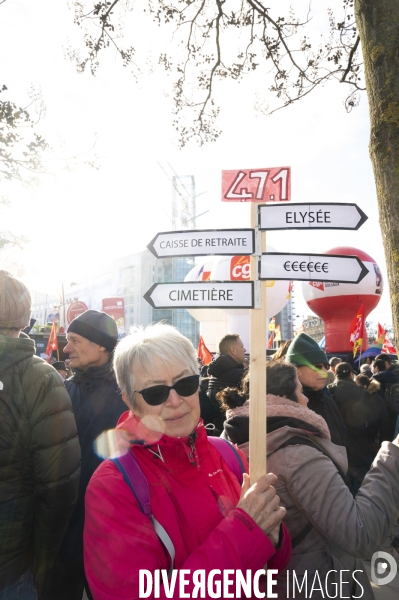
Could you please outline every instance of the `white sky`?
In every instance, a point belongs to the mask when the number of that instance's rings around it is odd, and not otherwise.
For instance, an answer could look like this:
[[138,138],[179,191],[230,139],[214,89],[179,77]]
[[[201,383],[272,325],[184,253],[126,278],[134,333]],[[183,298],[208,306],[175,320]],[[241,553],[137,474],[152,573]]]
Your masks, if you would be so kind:
[[[206,192],[197,199],[197,213],[209,212],[198,219],[197,228],[219,228],[249,226],[249,206],[220,202],[221,169],[292,166],[292,201],[356,202],[370,218],[359,231],[269,232],[267,241],[279,251],[320,252],[339,245],[350,245],[368,252],[382,268],[386,286],[381,302],[369,318],[376,322],[391,323],[391,316],[384,255],[378,218],[374,180],[368,152],[369,126],[367,99],[363,96],[359,107],[348,115],[343,106],[345,89],[333,82],[294,106],[267,117],[254,113],[255,94],[263,92],[261,74],[239,84],[229,83],[220,88],[223,108],[219,123],[224,132],[218,142],[200,148],[192,144],[180,151],[174,143],[170,98],[165,94],[166,78],[159,68],[141,78],[137,84],[128,69],[124,69],[111,51],[94,79],[89,73],[79,76],[64,54],[68,41],[78,45],[83,33],[73,23],[73,15],[65,1],[43,0],[8,0],[0,8],[0,53],[2,80],[9,88],[9,97],[21,105],[27,104],[27,91],[31,85],[41,90],[48,112],[37,128],[52,142],[56,150],[49,167],[55,174],[44,177],[41,187],[29,194],[17,183],[2,186],[14,205],[7,215],[7,224],[12,230],[30,234],[34,241],[29,253],[31,264],[39,266],[37,278],[41,288],[59,277],[61,264],[66,281],[73,281],[108,258],[142,250],[156,233],[170,229],[171,185],[157,163],[170,163],[178,175],[195,175],[197,193]],[[72,172],[61,171],[60,157],[83,153],[91,148],[95,139],[101,167],[99,172],[83,166]],[[164,41],[143,23],[135,32],[136,44],[148,49]],[[297,314],[309,314],[309,310],[301,300],[301,284],[296,284]],[[332,8],[341,6],[340,0],[330,0]],[[60,139],[64,145],[64,154],[59,151]],[[308,5],[301,0],[294,6]]]

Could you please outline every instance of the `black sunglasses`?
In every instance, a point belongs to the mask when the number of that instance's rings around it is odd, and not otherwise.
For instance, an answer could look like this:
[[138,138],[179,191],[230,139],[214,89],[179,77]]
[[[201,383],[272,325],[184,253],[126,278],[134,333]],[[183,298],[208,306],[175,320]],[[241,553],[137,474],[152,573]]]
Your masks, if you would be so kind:
[[327,363],[328,364],[322,363],[318,364],[315,364],[313,365],[316,369],[321,370],[323,369],[323,367],[327,370],[331,369],[330,368],[330,365]]
[[152,406],[157,406],[165,403],[169,396],[170,391],[174,389],[178,395],[185,397],[191,396],[198,390],[199,384],[199,375],[192,375],[178,380],[173,386],[161,385],[157,385],[146,388],[140,391],[133,390],[141,394],[146,403]]

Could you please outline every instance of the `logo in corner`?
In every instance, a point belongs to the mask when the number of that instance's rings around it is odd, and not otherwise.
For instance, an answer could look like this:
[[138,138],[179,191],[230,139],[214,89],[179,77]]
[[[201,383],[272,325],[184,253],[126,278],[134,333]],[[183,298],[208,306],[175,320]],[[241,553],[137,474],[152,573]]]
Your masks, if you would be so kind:
[[380,586],[390,584],[396,576],[398,570],[396,561],[392,555],[382,551],[378,551],[373,554],[371,560],[371,578],[373,583]]

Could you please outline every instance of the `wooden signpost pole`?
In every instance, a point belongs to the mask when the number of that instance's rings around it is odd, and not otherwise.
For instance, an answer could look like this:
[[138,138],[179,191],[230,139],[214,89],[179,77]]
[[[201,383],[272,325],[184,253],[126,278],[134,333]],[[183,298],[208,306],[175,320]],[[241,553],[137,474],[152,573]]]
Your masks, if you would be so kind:
[[[259,282],[260,288],[260,307],[250,310],[250,417],[249,421],[250,455],[249,461],[251,485],[257,482],[266,472],[266,327],[267,323],[266,308],[266,282]],[[251,227],[258,228],[258,203],[251,203]],[[258,281],[258,257],[251,256],[251,277],[254,281]],[[266,251],[266,235],[263,231],[256,234],[261,236],[261,247],[257,251]]]

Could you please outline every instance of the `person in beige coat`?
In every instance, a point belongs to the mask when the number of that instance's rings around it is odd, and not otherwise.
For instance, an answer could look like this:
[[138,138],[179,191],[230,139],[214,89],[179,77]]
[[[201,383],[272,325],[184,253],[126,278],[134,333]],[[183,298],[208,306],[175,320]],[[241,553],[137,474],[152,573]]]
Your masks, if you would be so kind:
[[[373,600],[374,596],[361,559],[367,559],[378,550],[388,536],[399,514],[399,438],[393,442],[384,442],[355,498],[348,489],[346,475],[348,463],[345,448],[332,444],[327,424],[322,417],[309,409],[294,366],[278,361],[267,364],[267,470],[279,476],[275,486],[282,505],[288,510],[284,521],[292,538],[293,554],[286,571],[279,575],[277,586],[273,588],[279,599],[294,598],[359,598]],[[246,379],[241,390],[230,389],[221,393],[225,408],[236,407],[227,413],[223,436],[248,451],[249,429],[249,400],[240,406],[247,396],[248,384]]]

